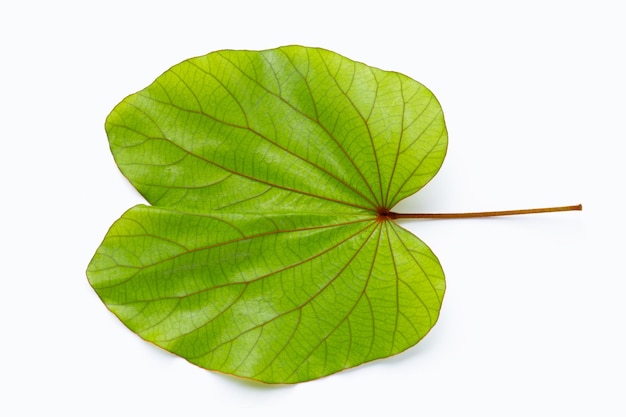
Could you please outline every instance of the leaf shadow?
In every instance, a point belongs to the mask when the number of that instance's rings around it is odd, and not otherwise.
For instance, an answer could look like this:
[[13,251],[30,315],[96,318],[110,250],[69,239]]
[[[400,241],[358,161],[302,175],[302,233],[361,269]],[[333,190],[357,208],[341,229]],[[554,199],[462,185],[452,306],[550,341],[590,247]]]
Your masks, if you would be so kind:
[[298,384],[273,384],[265,383],[258,381],[224,373],[219,372],[207,371],[219,376],[221,380],[228,384],[255,392],[281,391],[286,389],[296,387],[294,386]]

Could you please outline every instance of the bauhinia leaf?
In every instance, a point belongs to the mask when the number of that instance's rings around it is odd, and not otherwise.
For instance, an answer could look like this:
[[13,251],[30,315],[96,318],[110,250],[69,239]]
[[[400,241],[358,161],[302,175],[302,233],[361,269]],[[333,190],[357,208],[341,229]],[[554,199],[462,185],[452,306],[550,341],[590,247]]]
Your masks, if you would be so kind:
[[421,84],[401,74],[376,69],[322,49],[292,46],[263,51],[221,51],[184,61],[165,72],[147,88],[124,99],[107,117],[106,128],[112,151],[120,170],[153,206],[136,206],[124,214],[111,228],[88,267],[88,279],[106,306],[139,336],[204,368],[271,383],[294,383],[314,379],[373,360],[396,354],[418,343],[437,321],[445,288],[444,274],[436,257],[423,242],[397,225],[388,213],[397,202],[419,190],[437,173],[446,153],[447,135],[441,108],[432,93]]

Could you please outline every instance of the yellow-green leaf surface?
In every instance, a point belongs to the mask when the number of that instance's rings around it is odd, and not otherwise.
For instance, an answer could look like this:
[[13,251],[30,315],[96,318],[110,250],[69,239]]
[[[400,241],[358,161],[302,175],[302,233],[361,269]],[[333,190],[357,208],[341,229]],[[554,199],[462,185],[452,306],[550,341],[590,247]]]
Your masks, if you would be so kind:
[[122,172],[153,206],[140,205],[129,210],[112,226],[88,267],[88,279],[106,306],[139,336],[204,368],[271,383],[294,383],[310,380],[403,351],[417,343],[436,324],[446,284],[440,264],[428,247],[386,215],[397,202],[421,189],[438,171],[446,153],[447,135],[440,105],[429,90],[407,76],[370,67],[322,49],[291,46],[263,51],[220,51],[188,60],[169,69],[145,89],[124,99],[107,117],[106,128],[113,154]]

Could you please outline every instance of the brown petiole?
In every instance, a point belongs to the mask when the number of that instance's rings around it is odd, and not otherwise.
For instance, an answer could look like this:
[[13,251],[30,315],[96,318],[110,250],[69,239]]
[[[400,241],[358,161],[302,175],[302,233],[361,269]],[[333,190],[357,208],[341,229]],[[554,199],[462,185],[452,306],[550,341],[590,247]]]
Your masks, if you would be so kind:
[[577,205],[543,208],[514,210],[478,212],[460,213],[399,213],[391,212],[381,209],[378,212],[378,216],[379,220],[390,219],[449,219],[472,218],[476,218],[502,216],[543,213],[567,211],[578,211],[582,210],[582,204]]

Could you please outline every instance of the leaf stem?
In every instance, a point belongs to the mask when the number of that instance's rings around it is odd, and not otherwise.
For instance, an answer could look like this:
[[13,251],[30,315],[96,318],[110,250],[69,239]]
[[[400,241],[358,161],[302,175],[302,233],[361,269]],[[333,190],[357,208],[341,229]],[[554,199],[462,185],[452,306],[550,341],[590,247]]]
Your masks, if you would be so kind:
[[391,219],[449,219],[472,218],[476,218],[502,216],[529,214],[554,212],[569,211],[578,211],[582,210],[582,204],[577,205],[543,208],[515,210],[479,212],[459,213],[402,213],[388,212],[385,216]]

